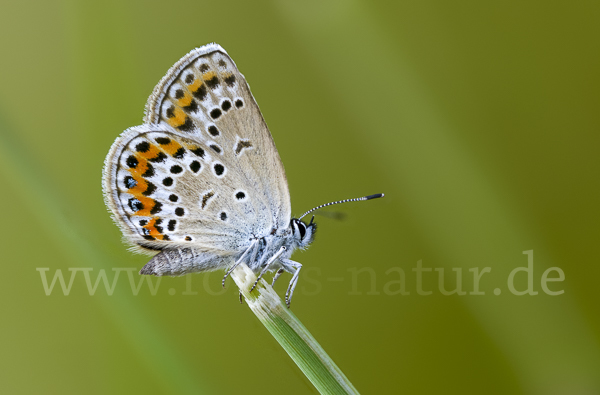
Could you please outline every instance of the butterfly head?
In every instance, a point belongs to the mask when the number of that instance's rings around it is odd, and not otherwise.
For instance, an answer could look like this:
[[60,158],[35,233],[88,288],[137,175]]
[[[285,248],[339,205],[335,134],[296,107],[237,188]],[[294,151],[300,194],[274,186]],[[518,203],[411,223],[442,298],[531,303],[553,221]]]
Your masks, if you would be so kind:
[[314,240],[314,236],[316,231],[316,225],[314,222],[314,215],[309,224],[304,223],[302,220],[294,218],[291,221],[290,225],[292,230],[292,234],[293,240],[297,243],[300,248],[306,248]]

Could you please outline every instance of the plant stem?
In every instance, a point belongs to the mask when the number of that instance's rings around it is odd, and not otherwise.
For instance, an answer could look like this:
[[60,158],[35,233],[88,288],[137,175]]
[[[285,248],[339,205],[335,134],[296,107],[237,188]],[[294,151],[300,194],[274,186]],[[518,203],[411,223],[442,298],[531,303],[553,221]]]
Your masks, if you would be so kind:
[[232,272],[231,276],[241,291],[249,307],[272,335],[284,349],[321,394],[358,394],[358,392],[328,355],[298,319],[282,302],[280,298],[270,285],[262,279],[251,293],[249,291],[256,280],[256,276],[243,262]]

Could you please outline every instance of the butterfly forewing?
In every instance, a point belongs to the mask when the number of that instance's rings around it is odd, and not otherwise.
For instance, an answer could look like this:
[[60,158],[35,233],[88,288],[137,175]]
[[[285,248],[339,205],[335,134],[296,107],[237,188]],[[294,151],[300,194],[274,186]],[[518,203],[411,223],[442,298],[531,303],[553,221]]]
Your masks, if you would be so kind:
[[105,173],[105,189],[108,202],[114,212],[118,223],[135,244],[156,249],[190,247],[224,253],[243,249],[252,237],[262,237],[277,229],[287,227],[291,215],[289,195],[284,169],[269,131],[243,76],[222,48],[213,44],[194,50],[175,64],[155,89],[147,104],[145,124],[125,131],[114,144],[107,159]]

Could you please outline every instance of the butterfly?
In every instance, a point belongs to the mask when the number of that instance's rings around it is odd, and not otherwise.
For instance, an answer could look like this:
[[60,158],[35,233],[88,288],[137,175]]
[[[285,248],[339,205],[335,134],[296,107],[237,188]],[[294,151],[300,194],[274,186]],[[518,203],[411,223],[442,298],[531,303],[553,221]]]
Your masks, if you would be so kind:
[[103,190],[105,201],[122,233],[125,241],[135,251],[154,255],[139,273],[144,275],[175,276],[221,269],[227,271],[222,284],[236,266],[244,262],[258,275],[256,282],[268,271],[276,271],[273,282],[285,271],[293,274],[286,293],[286,303],[289,307],[302,265],[290,259],[294,250],[306,248],[314,239],[316,228],[313,217],[309,223],[302,222],[302,217],[315,210],[332,204],[377,198],[383,194],[329,203],[309,211],[299,218],[292,218],[289,192],[284,168],[272,137],[246,81],[224,49],[215,43],[194,49],[177,62],[155,88],[146,105],[143,124],[126,129],[114,142],[106,158],[103,171]]

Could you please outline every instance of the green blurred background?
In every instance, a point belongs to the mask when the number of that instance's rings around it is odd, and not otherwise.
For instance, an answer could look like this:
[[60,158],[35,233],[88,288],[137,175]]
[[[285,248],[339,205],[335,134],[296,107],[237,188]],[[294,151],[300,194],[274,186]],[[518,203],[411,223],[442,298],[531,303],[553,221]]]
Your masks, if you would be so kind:
[[[0,137],[0,174],[3,191],[0,351],[0,393],[132,393],[293,394],[316,393],[309,382],[247,308],[239,304],[233,282],[220,294],[221,273],[162,279],[154,296],[144,282],[136,297],[123,270],[111,296],[102,285],[90,296],[81,270],[76,272],[68,297],[57,284],[47,297],[40,273],[51,278],[60,268],[69,283],[69,268],[87,268],[93,283],[102,268],[112,281],[116,268],[136,268],[131,279],[148,258],[128,253],[104,206],[101,191],[101,166],[112,142],[126,128],[141,123],[146,98],[169,67],[192,48],[214,41],[222,45],[244,73],[270,127],[287,171],[295,215],[328,201],[385,191],[385,199],[338,206],[348,216],[344,222],[317,216],[320,227],[313,247],[293,257],[305,265],[292,309],[362,394],[600,394],[599,223],[600,6],[594,1],[399,1],[309,1],[256,2],[42,1],[3,2],[0,18]],[[534,250],[533,286],[538,295],[513,296],[506,286],[510,271],[527,265],[527,250]],[[445,296],[438,289],[439,270],[425,273],[423,288],[434,292],[429,296],[417,295],[414,269],[420,259],[423,267],[445,269],[445,288],[453,289],[456,270],[462,269],[462,287],[468,294]],[[550,290],[565,290],[560,296],[548,296],[541,288],[542,272],[556,266],[565,273],[565,281],[549,283]],[[479,287],[486,295],[473,295],[472,268],[489,268]],[[408,295],[392,294],[401,269],[405,272]],[[516,280],[517,289],[527,288],[524,272]],[[286,274],[276,288],[283,295],[289,278]]]

